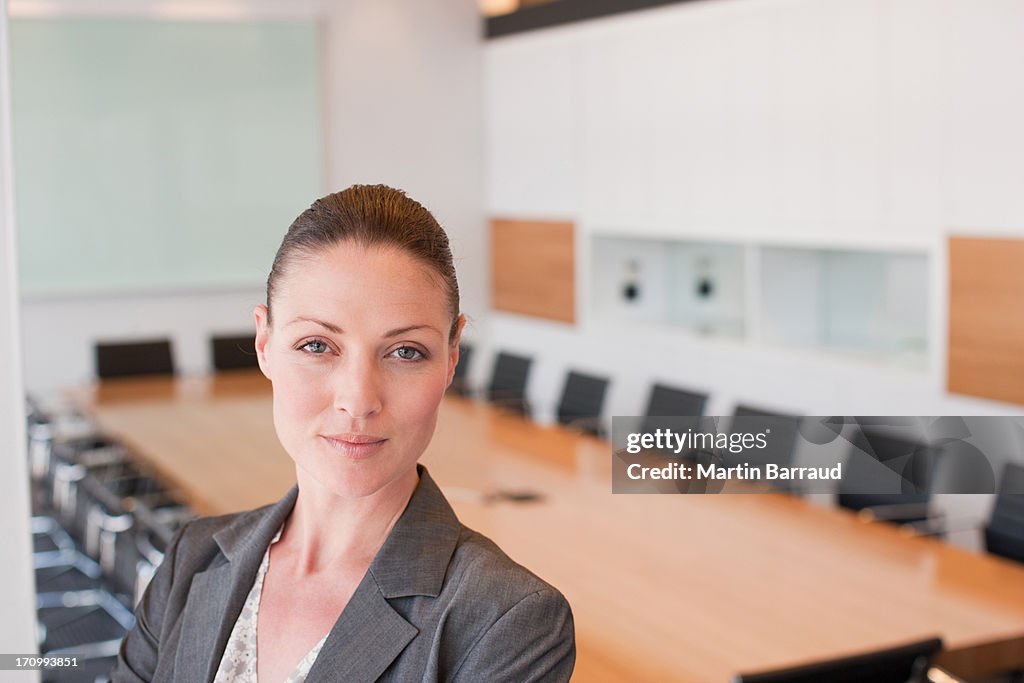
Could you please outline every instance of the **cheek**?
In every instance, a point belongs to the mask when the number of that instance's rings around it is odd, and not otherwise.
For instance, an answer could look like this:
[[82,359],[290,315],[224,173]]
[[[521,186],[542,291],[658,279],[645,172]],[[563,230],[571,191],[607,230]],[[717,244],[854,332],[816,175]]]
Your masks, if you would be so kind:
[[389,402],[390,406],[389,412],[398,419],[410,426],[419,426],[425,429],[432,429],[444,394],[446,385],[445,377],[435,373],[417,378],[415,382],[406,381],[401,383],[391,394]]
[[293,433],[302,430],[304,426],[310,424],[311,418],[322,412],[329,406],[331,401],[327,383],[320,373],[313,373],[297,368],[288,368],[287,372],[276,373],[273,384],[273,404],[275,423],[279,432]]

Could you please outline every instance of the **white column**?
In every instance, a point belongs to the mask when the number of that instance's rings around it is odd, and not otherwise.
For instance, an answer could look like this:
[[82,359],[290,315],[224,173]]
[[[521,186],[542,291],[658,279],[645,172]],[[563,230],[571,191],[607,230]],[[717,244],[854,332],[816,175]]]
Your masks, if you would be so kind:
[[[32,653],[37,651],[35,624],[35,591],[31,560],[30,509],[29,505],[23,382],[21,361],[16,229],[14,209],[9,90],[7,1],[0,0],[0,527],[3,531],[3,548],[0,552],[0,634],[0,653]],[[2,672],[2,680],[39,681],[38,673]]]

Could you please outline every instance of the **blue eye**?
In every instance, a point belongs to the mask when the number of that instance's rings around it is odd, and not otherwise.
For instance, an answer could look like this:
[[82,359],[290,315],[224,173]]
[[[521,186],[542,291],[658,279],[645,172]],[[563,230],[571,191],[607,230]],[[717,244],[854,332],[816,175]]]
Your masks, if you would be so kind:
[[395,352],[401,360],[412,361],[419,360],[425,358],[424,354],[414,347],[404,346],[395,350]]
[[326,343],[321,340],[315,339],[307,342],[300,348],[314,355],[320,355],[327,352],[329,348]]

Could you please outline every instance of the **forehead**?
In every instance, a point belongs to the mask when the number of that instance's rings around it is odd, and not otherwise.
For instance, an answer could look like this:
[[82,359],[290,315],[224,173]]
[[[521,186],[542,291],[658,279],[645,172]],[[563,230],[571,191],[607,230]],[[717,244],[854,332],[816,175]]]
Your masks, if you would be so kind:
[[317,252],[296,257],[285,270],[273,302],[277,308],[287,308],[298,314],[316,312],[342,315],[377,311],[381,314],[417,314],[448,316],[446,293],[440,279],[431,268],[404,251],[391,247],[365,246],[350,242],[343,242]]

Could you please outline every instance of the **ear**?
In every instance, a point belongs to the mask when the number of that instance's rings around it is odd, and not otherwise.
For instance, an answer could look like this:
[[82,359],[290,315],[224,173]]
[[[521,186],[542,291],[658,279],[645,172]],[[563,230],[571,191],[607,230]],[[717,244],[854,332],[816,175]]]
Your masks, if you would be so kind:
[[455,371],[459,360],[459,342],[461,338],[461,334],[466,322],[465,316],[461,313],[457,322],[457,326],[454,338],[449,347],[449,363],[446,387],[450,386],[453,380]]
[[266,305],[260,304],[255,307],[253,311],[256,329],[255,348],[259,366],[262,372],[267,378],[272,380],[270,369],[270,364],[266,351],[270,336],[269,311]]

